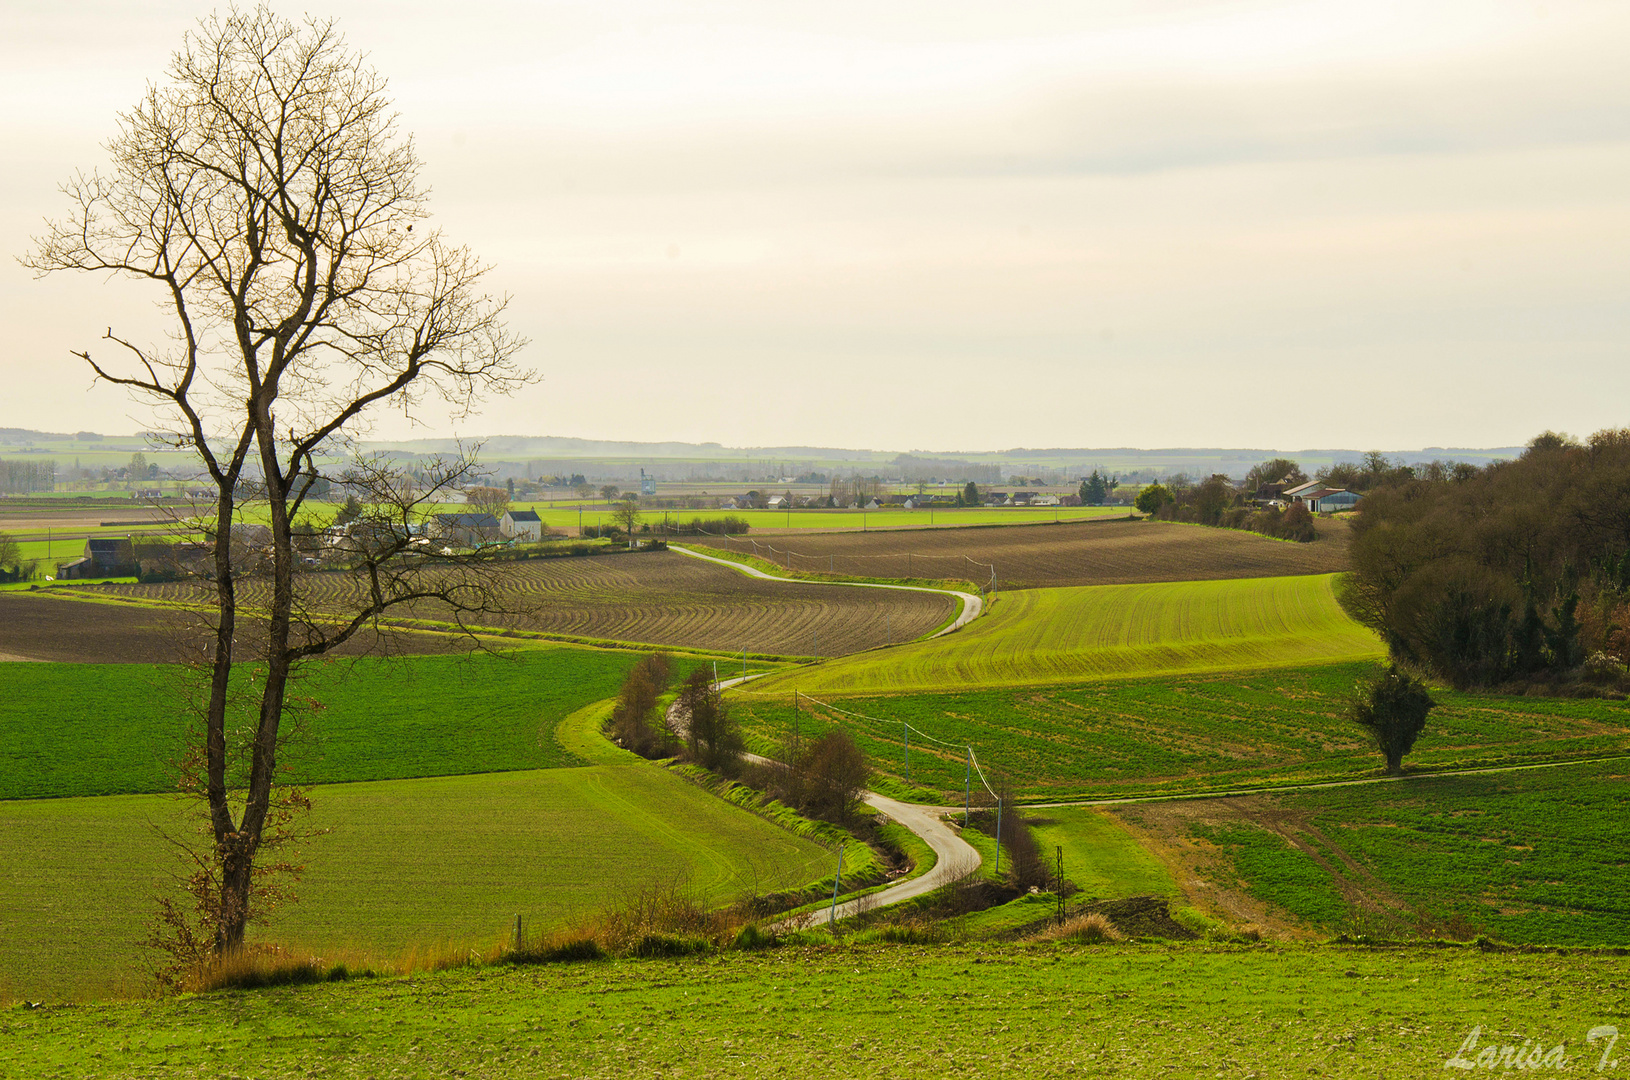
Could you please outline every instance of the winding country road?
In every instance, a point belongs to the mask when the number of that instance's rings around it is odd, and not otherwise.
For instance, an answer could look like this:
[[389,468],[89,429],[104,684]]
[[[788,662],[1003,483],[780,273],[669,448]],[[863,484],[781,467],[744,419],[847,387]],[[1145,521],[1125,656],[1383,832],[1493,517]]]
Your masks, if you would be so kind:
[[670,543],[669,549],[695,558],[725,566],[749,576],[767,580],[805,584],[822,584],[844,587],[926,592],[952,596],[961,601],[961,609],[954,621],[928,637],[937,637],[954,632],[979,617],[983,610],[983,600],[978,595],[961,591],[918,586],[898,585],[868,582],[827,582],[810,579],[797,579],[778,576],[731,560],[705,554],[687,547]]
[[[796,928],[816,927],[833,918],[844,919],[868,910],[921,896],[980,868],[982,857],[947,824],[945,817],[956,808],[905,803],[868,791],[861,798],[881,814],[907,827],[933,849],[938,860],[928,872],[875,893],[822,908],[783,921],[778,925]],[[1599,761],[1628,759],[1630,755],[1608,755],[1598,758],[1529,763],[1473,769],[1431,772],[1279,786],[1024,804],[1025,809],[1079,806],[1104,807],[1141,803],[1242,797],[1396,782],[1406,780],[1503,773],[1586,764]],[[981,598],[973,594],[924,587],[851,582],[831,582],[835,585],[948,593],[962,600],[963,607],[957,619],[932,636],[940,636],[961,628],[979,616],[983,607]],[[707,561],[723,564],[748,575],[769,580],[808,582],[804,579],[783,578],[736,562],[707,555],[672,544],[671,549]],[[721,692],[760,676],[748,675],[719,683]],[[747,758],[763,763],[770,760],[750,753]]]

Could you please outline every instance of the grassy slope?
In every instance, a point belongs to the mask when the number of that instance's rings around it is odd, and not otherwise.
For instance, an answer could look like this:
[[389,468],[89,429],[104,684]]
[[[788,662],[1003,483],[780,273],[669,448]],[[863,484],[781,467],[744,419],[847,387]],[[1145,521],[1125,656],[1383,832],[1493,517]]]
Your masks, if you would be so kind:
[[[1630,763],[1617,762],[1502,774],[1430,779],[1282,796],[1276,806],[1307,818],[1335,845],[1358,862],[1432,926],[1452,925],[1515,942],[1630,946],[1630,866],[1624,859],[1623,823],[1630,818]],[[1222,829],[1197,827],[1197,833],[1220,845],[1252,892],[1314,925],[1337,929],[1361,919],[1345,901],[1331,871],[1275,835],[1252,823]],[[1325,858],[1344,879],[1353,875],[1339,859]]]
[[[904,777],[901,721],[946,742],[972,745],[987,771],[1010,776],[1019,795],[1032,798],[1110,797],[1374,776],[1381,763],[1366,734],[1343,717],[1344,703],[1356,680],[1376,669],[1372,663],[1351,663],[1240,674],[1177,675],[1070,686],[832,699],[834,704],[875,720],[837,716],[803,701],[797,722],[804,737],[819,736],[834,719],[851,732],[889,783]],[[1476,695],[1437,690],[1439,704],[1407,762],[1414,769],[1454,769],[1630,753],[1630,703]],[[767,751],[791,731],[792,697],[756,690],[767,679],[733,695],[755,748]],[[966,771],[962,754],[912,735],[912,779],[916,785],[960,803]]]
[[1471,950],[1135,945],[1092,949],[970,945],[801,948],[699,959],[455,971],[410,979],[381,979],[261,992],[0,1013],[0,1073],[19,1076],[244,1075],[568,1076],[622,1078],[639,1076],[796,1077],[834,1074],[937,1078],[949,1076],[1410,1076],[1439,1075],[1475,1025],[1486,1043],[1565,1043],[1569,1074],[1594,1074],[1603,1046],[1584,1042],[1591,1026],[1625,1022],[1624,985],[1630,965],[1625,957],[1487,954]]
[[904,693],[939,689],[1042,685],[1173,672],[1244,670],[1379,657],[1383,651],[1374,634],[1344,615],[1332,594],[1333,575],[1238,580],[1079,587],[1007,593],[988,615],[962,631],[946,637],[844,658],[771,680],[761,690],[798,686],[809,693]]
[[[414,943],[491,944],[521,913],[529,927],[544,927],[616,900],[641,886],[678,880],[716,900],[818,880],[833,873],[836,856],[600,741],[587,767],[332,786],[316,791],[313,824],[335,829],[307,845],[308,869],[301,902],[276,914],[259,936],[303,949],[322,951],[348,947],[387,957]],[[142,928],[158,886],[175,865],[152,828],[182,829],[177,801],[156,795],[0,802],[0,990],[44,998],[76,997],[133,988],[139,981]],[[566,741],[589,749],[601,711],[583,709]]]
[[[291,738],[283,758],[303,782],[325,783],[552,767],[576,763],[554,740],[554,726],[567,714],[591,702],[613,696],[638,653],[563,647],[530,648],[505,656],[363,659],[316,666],[298,693],[322,699],[327,707],[300,720],[302,731]],[[181,748],[182,688],[177,668],[152,665],[0,664],[0,799],[161,792],[174,787],[173,760]]]

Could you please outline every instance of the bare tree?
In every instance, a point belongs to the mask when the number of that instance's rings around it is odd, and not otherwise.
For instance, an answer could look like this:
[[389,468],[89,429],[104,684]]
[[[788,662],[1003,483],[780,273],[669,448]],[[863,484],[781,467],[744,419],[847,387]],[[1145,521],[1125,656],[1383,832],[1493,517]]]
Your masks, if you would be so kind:
[[[216,492],[205,534],[211,537],[214,625],[207,660],[199,776],[210,819],[208,947],[215,955],[240,946],[260,881],[256,856],[281,817],[276,797],[280,725],[290,707],[289,678],[298,663],[342,644],[396,605],[432,599],[461,610],[474,598],[460,576],[424,579],[406,517],[425,490],[471,479],[467,458],[444,464],[431,485],[409,484],[385,461],[360,462],[351,478],[369,492],[351,553],[360,584],[349,612],[304,610],[297,595],[298,563],[290,529],[327,460],[342,457],[379,407],[410,413],[433,393],[466,413],[482,393],[505,393],[533,377],[515,363],[521,343],[502,324],[505,301],[479,291],[486,266],[431,228],[413,142],[400,135],[382,78],[349,49],[328,20],[294,24],[261,7],[209,17],[185,38],[164,79],[120,119],[107,173],[78,174],[63,186],[73,210],[50,225],[23,262],[42,274],[66,270],[121,275],[154,287],[174,321],[169,345],[147,346],[108,330],[117,360],[78,353],[98,377],[150,403],[169,445],[193,452]],[[244,491],[267,503],[270,534],[252,598],[234,558],[232,524]],[[253,637],[261,671],[241,744],[227,729],[236,634]]]
[[509,492],[503,488],[484,485],[468,488],[465,493],[466,504],[476,511],[489,514],[496,519],[501,519],[508,509],[511,501]]
[[599,489],[601,495],[609,505],[621,491],[616,485],[606,484]]
[[626,535],[631,546],[634,541],[634,534],[641,522],[643,516],[637,501],[630,494],[617,503],[612,513],[612,519],[616,524]]

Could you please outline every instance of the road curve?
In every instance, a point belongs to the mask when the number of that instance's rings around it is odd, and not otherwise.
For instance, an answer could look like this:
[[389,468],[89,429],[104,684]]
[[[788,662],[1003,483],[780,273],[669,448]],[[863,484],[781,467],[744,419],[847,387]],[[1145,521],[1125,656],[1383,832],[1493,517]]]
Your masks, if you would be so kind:
[[670,543],[669,549],[695,558],[725,566],[749,576],[767,580],[805,584],[819,584],[846,587],[869,588],[905,591],[920,591],[952,596],[960,601],[962,607],[955,620],[929,637],[936,637],[951,633],[970,623],[983,612],[983,600],[978,595],[954,590],[927,587],[864,582],[832,582],[781,577],[734,561],[704,554],[684,546]]
[[[841,902],[836,907],[835,918],[842,919],[879,906],[886,906],[926,894],[978,869],[983,861],[979,852],[960,837],[944,820],[947,808],[901,802],[868,790],[861,799],[886,818],[899,822],[925,842],[936,855],[936,864],[923,874],[864,897]],[[835,917],[829,906],[777,922],[775,927],[795,929],[819,925]],[[669,706],[668,719],[675,732],[683,733],[684,717],[679,716],[675,706]],[[735,677],[718,684],[721,692],[760,676]],[[753,753],[743,753],[744,759],[761,764],[773,763],[771,759]]]
[[982,861],[979,852],[964,841],[942,818],[943,808],[900,802],[873,792],[866,792],[862,799],[882,815],[903,825],[927,843],[935,853],[937,860],[934,866],[924,874],[863,897],[841,902],[833,909],[829,906],[786,919],[777,924],[778,928],[799,929],[820,926],[833,919],[844,919],[875,907],[891,905],[926,894],[978,869]]

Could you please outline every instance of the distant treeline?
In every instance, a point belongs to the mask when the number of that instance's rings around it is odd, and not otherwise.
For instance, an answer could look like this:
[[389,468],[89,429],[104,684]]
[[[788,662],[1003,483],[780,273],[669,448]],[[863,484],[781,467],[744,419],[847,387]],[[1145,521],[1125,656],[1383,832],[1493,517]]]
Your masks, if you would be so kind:
[[19,494],[54,491],[56,480],[56,462],[50,459],[33,461],[12,459],[0,461],[0,494]]
[[1351,611],[1381,633],[1395,658],[1421,666],[1460,687],[1529,683],[1621,683],[1630,647],[1630,429],[1600,431],[1583,444],[1551,432],[1537,437],[1519,458],[1479,468],[1465,465],[1398,471],[1368,493],[1353,526],[1353,580],[1346,601]]

